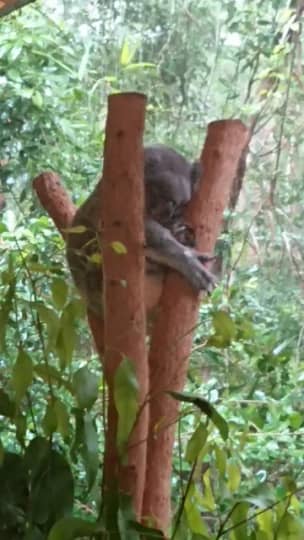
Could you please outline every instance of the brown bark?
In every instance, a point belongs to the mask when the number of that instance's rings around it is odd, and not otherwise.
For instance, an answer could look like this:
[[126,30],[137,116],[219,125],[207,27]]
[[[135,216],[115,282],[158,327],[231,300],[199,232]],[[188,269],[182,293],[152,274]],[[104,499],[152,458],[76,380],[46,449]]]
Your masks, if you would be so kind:
[[10,13],[17,9],[19,9],[26,5],[35,1],[36,0],[0,0],[0,17],[1,17]]
[[60,182],[60,177],[56,174],[52,172],[44,172],[37,176],[33,181],[33,187],[36,192],[41,204],[55,223],[55,225],[65,239],[64,229],[70,226],[76,211],[76,207],[72,202],[70,198]]
[[[179,275],[171,273],[166,282],[161,299],[159,312],[154,327],[149,358],[151,392],[149,438],[148,443],[147,468],[143,509],[143,515],[154,518],[156,527],[166,531],[170,521],[170,486],[172,453],[174,438],[174,424],[178,415],[178,403],[166,394],[166,390],[180,391],[184,386],[192,340],[192,329],[196,322],[198,310],[199,298]],[[196,232],[198,250],[206,252],[212,252],[222,224],[223,212],[228,203],[233,181],[235,177],[240,159],[249,139],[249,131],[239,120],[216,121],[209,125],[207,137],[201,158],[204,174],[199,191],[187,210],[187,220]]]
[[[109,389],[108,424],[106,440],[104,472],[105,476],[105,494],[109,501],[119,486],[120,491],[131,495],[135,512],[138,518],[141,514],[145,475],[147,434],[148,424],[148,407],[143,407],[131,435],[127,452],[127,465],[123,464],[118,454],[117,443],[117,413],[114,401],[114,376],[124,356],[134,363],[140,392],[139,399],[139,406],[143,405],[148,393],[148,368],[145,339],[146,330],[145,313],[144,274],[144,197],[142,140],[146,98],[142,94],[130,93],[113,95],[109,97],[106,135],[104,169],[102,185],[102,238],[105,328],[105,343],[104,370]],[[125,246],[127,250],[125,254],[118,254],[112,247],[112,242],[119,242]]]
[[[54,222],[57,228],[65,239],[65,234],[64,229],[67,229],[71,224],[76,211],[76,208],[61,183],[58,175],[52,172],[44,172],[37,176],[33,181],[33,187],[36,192],[40,202],[43,207]],[[88,319],[98,353],[102,356],[104,348],[103,321],[95,315],[88,311]]]

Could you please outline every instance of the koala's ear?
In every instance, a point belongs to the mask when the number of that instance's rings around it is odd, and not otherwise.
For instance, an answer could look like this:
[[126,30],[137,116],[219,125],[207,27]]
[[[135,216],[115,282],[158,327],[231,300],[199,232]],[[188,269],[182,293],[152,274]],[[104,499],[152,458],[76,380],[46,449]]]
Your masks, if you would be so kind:
[[201,178],[202,172],[202,167],[200,161],[196,160],[198,161],[193,162],[191,166],[190,173],[190,177],[192,188],[192,192],[194,192],[197,190],[200,178]]

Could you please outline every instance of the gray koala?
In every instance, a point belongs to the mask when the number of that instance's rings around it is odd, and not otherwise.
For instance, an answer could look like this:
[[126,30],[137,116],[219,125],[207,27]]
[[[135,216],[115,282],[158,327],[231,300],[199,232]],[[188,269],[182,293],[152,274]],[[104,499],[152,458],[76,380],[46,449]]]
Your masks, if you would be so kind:
[[[212,258],[200,253],[196,250],[193,232],[183,221],[183,209],[190,200],[197,187],[201,172],[199,162],[190,163],[182,156],[172,149],[163,145],[147,146],[144,151],[145,213],[145,238],[146,274],[157,274],[161,280],[169,269],[175,270],[184,276],[190,285],[196,290],[205,290],[209,292],[213,289],[215,280],[213,275],[202,265]],[[88,308],[98,315],[102,315],[102,276],[98,254],[100,250],[98,238],[101,233],[99,222],[100,214],[100,181],[92,193],[78,210],[75,215],[71,228],[76,228],[67,235],[67,258],[75,284],[86,301]],[[79,233],[79,225],[83,228]]]

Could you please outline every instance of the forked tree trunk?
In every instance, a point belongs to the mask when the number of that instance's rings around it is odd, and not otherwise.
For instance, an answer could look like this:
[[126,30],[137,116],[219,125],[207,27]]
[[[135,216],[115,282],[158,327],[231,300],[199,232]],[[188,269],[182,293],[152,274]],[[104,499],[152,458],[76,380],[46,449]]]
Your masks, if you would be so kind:
[[[166,532],[170,519],[170,488],[172,453],[174,438],[174,424],[178,415],[178,404],[166,394],[165,390],[181,390],[184,386],[192,340],[192,329],[196,322],[199,299],[179,274],[170,273],[166,282],[154,327],[149,358],[150,378],[148,374],[144,341],[145,332],[143,278],[143,212],[141,136],[143,127],[144,97],[134,94],[112,96],[110,102],[105,160],[103,200],[107,206],[103,206],[104,230],[103,240],[106,283],[105,291],[106,303],[105,341],[106,345],[105,372],[110,392],[105,468],[106,489],[110,492],[118,487],[124,492],[131,495],[137,517],[152,517],[156,526]],[[204,178],[199,191],[187,211],[187,221],[195,229],[199,250],[212,252],[222,224],[223,210],[227,206],[232,185],[242,153],[248,144],[249,134],[241,121],[217,121],[209,126],[207,139],[202,155]],[[148,392],[149,379],[150,419],[147,405],[143,407],[130,441],[127,467],[122,466],[117,453],[116,439],[117,427],[117,415],[113,398],[113,379],[124,354],[135,362],[137,376],[140,387],[140,403],[143,404]],[[63,229],[69,226],[75,212],[75,208],[61,186],[56,175],[45,173],[34,180],[34,186],[42,203],[64,236]],[[89,313],[90,324],[98,350],[101,354],[104,349],[104,335],[103,322]],[[123,243],[127,248],[126,255],[118,255],[113,248],[113,241]],[[141,503],[144,490],[143,510]]]

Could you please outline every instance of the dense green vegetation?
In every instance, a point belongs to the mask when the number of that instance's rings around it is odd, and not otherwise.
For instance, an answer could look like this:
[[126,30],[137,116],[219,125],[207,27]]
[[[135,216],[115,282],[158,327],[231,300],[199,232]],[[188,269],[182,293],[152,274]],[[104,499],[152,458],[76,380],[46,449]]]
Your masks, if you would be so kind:
[[90,537],[99,510],[103,431],[103,381],[84,318],[84,309],[73,288],[64,261],[64,243],[36,201],[30,184],[34,176],[46,168],[59,172],[76,203],[82,201],[99,176],[108,93],[135,89],[148,94],[145,141],[167,143],[191,157],[200,153],[209,121],[225,117],[238,117],[254,127],[245,181],[237,207],[230,212],[228,231],[222,234],[218,247],[224,263],[223,280],[210,299],[202,305],[186,390],[209,401],[229,424],[229,438],[224,442],[219,432],[195,407],[186,402],[179,423],[172,481],[177,522],[173,523],[174,539],[282,540],[304,538],[304,487],[303,328],[304,197],[303,192],[302,65],[301,28],[289,1],[196,0],[167,2],[130,0],[77,2],[57,0],[32,5],[1,20],[0,69],[1,108],[0,157],[1,189],[8,203],[0,218],[0,360],[1,364],[0,539],[44,540],[55,522],[73,510],[73,515],[92,523],[91,528],[76,520],[69,522],[68,531],[54,528],[52,539]]

